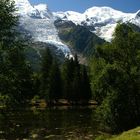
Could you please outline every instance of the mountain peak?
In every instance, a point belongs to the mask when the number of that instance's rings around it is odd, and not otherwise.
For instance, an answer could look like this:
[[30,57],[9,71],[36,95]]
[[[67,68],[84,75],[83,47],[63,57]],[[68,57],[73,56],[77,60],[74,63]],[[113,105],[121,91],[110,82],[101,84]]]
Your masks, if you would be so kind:
[[96,17],[100,17],[106,19],[107,18],[109,18],[112,17],[110,18],[114,17],[112,18],[117,17],[115,18],[121,17],[125,14],[124,13],[120,11],[114,9],[110,7],[92,7],[88,9],[87,9],[84,14],[85,14],[87,18]]
[[33,11],[34,9],[28,0],[15,0],[15,4],[19,14],[21,15],[25,15]]
[[140,11],[139,9],[136,13],[136,18],[140,18]]
[[46,18],[50,19],[52,16],[52,14],[49,10],[47,5],[45,4],[41,4],[34,6],[32,6],[28,0],[15,0],[15,4],[18,11],[18,14],[21,16],[28,16],[36,18]]
[[48,5],[46,4],[41,4],[43,3],[39,4],[35,6],[33,7],[35,7],[39,10],[47,10],[48,9]]
[[50,10],[49,9],[47,4],[40,4],[33,7],[40,13],[41,18],[51,18],[52,16],[52,14]]

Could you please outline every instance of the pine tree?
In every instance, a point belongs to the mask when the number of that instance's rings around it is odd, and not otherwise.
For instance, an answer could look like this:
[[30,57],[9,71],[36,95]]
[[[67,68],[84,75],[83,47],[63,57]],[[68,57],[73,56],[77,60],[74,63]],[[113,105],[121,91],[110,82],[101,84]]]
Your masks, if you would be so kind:
[[63,91],[64,93],[64,98],[66,98],[69,102],[74,104],[79,103],[83,101],[88,102],[88,101],[91,97],[90,82],[88,78],[87,72],[85,68],[83,69],[80,68],[82,67],[79,63],[77,55],[75,55],[74,58],[68,59],[67,58],[63,65],[63,69],[62,73],[64,89]]
[[80,86],[81,92],[81,97],[80,95],[81,98],[80,99],[85,102],[87,103],[91,98],[92,97],[90,83],[89,77],[87,73],[86,67],[84,66],[83,65],[81,72],[81,88]]
[[66,58],[66,59],[62,67],[62,72],[63,86],[63,97],[69,101],[69,103],[72,99],[72,93],[73,91],[72,86],[74,71],[74,65],[73,58],[69,59]]
[[74,65],[73,72],[74,70],[73,74],[74,72],[73,76],[72,93],[71,92],[72,96],[72,100],[76,103],[80,101],[80,97],[81,95],[80,91],[81,85],[81,79],[80,66],[77,55],[74,56],[74,62],[73,60]]
[[0,59],[1,63],[0,72],[0,93],[4,96],[9,96],[13,105],[25,103],[27,100],[31,98],[32,90],[32,86],[31,75],[32,73],[30,67],[26,62],[24,51],[24,46],[21,42],[20,37],[16,30],[16,26],[18,25],[18,18],[15,13],[16,9],[13,1],[11,0],[4,0],[0,1]]
[[11,84],[11,87],[9,87],[10,91],[9,95],[10,94],[15,101],[15,102],[19,104],[26,103],[26,101],[32,98],[34,93],[33,92],[32,77],[31,79],[32,73],[32,71],[30,66],[26,61],[24,51],[23,51],[21,46],[12,46],[10,50],[9,48],[8,55],[8,67],[10,71],[9,79]]
[[41,80],[40,84],[41,82],[40,89],[40,93],[41,97],[45,97],[46,95],[47,89],[48,91],[49,81],[50,69],[51,69],[53,62],[53,58],[51,52],[49,48],[46,48],[46,49],[43,55],[42,60],[41,75]]
[[60,70],[56,60],[54,60],[50,70],[49,79],[49,84],[47,92],[48,96],[47,94],[48,99],[47,99],[49,103],[54,102],[54,101],[57,102],[58,100],[58,99],[62,98],[62,90],[61,85],[62,87],[61,83],[61,79]]
[[4,47],[7,47],[11,45],[9,44],[12,44],[15,39],[15,35],[16,33],[15,28],[18,22],[18,18],[15,13],[16,9],[15,6],[14,1],[10,0],[1,0],[0,3],[0,42],[4,44],[3,48]]

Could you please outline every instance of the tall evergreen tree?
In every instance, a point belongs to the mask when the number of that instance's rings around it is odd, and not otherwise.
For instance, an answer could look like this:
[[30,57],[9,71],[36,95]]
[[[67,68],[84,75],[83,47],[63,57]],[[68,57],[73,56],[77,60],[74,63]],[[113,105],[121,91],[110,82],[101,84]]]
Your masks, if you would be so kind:
[[72,99],[72,93],[73,89],[72,91],[72,85],[74,73],[74,65],[73,58],[69,59],[67,57],[62,67],[62,72],[63,86],[63,97],[69,101],[69,103]]
[[26,103],[24,102],[28,100],[27,99],[31,98],[32,88],[31,75],[31,71],[29,66],[26,62],[25,57],[23,44],[19,43],[20,38],[17,33],[16,28],[16,27],[18,23],[18,18],[15,13],[16,9],[15,8],[14,2],[11,0],[3,0],[1,1],[0,2],[0,43],[0,60],[2,65],[0,68],[0,92],[3,96],[7,96],[8,95],[12,100],[13,104],[17,104]]
[[41,78],[41,82],[40,91],[41,97],[45,98],[48,103],[50,103],[50,104],[58,101],[58,99],[62,98],[62,94],[61,75],[59,67],[57,62],[59,61],[55,58],[55,56],[53,57],[49,48],[46,48],[46,50],[43,56],[42,61]]
[[31,68],[30,66],[26,61],[24,52],[20,46],[12,46],[10,50],[9,48],[8,55],[8,67],[11,74],[10,74],[8,78],[9,78],[11,85],[11,89],[9,94],[14,98],[15,102],[19,103],[17,104],[25,103],[25,102],[33,97],[32,76],[31,78],[32,74]]
[[71,92],[72,96],[72,99],[75,103],[79,101],[80,101],[81,91],[80,93],[81,85],[81,79],[80,66],[77,55],[74,56],[74,62],[73,60],[74,65],[73,72],[74,70],[73,74],[74,73],[73,75],[73,79],[72,84],[73,82],[72,87],[72,94]]
[[92,97],[91,90],[90,82],[86,67],[84,66],[83,65],[81,72],[81,97],[80,95],[81,99],[82,100],[85,102],[88,102],[91,98]]
[[49,48],[46,48],[46,49],[43,55],[42,60],[41,74],[41,78],[40,93],[41,97],[44,97],[46,94],[47,89],[48,91],[49,81],[50,69],[51,69],[53,62],[53,58],[51,52]]
[[79,63],[77,55],[75,55],[74,58],[68,59],[67,58],[63,66],[63,71],[62,73],[64,85],[64,92],[65,96],[64,97],[71,103],[79,103],[85,101],[83,102],[88,102],[91,97],[90,82],[88,78],[87,72],[85,68],[84,69],[80,68],[82,67]]
[[1,0],[0,3],[0,42],[6,44],[3,47],[11,46],[10,45],[13,41],[14,39],[15,41],[15,37],[16,31],[15,33],[15,28],[18,22],[18,18],[16,14],[15,13],[16,9],[15,6],[14,1],[10,0]]
[[56,103],[58,100],[58,99],[62,98],[62,90],[61,85],[62,87],[61,83],[61,79],[60,70],[56,60],[54,60],[52,65],[51,68],[49,76],[49,84],[47,92],[48,102],[50,102],[50,103],[55,101]]

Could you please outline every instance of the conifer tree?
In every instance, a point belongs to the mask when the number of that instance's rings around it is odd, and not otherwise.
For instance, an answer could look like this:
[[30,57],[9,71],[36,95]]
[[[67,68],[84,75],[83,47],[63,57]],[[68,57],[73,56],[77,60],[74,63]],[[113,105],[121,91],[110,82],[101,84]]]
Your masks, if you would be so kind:
[[84,66],[83,65],[81,72],[81,88],[80,86],[81,92],[81,97],[80,95],[81,99],[82,100],[85,102],[88,102],[91,98],[92,97],[91,92],[90,82],[89,77],[87,73],[86,67]]
[[3,47],[7,47],[10,46],[11,43],[15,40],[15,36],[16,32],[15,33],[15,28],[18,22],[18,18],[15,13],[16,9],[15,6],[14,1],[10,0],[1,0],[0,3],[0,42],[5,44],[4,45]]
[[45,96],[48,89],[49,84],[49,80],[50,70],[52,66],[53,62],[53,58],[51,52],[49,48],[46,48],[46,49],[43,55],[42,60],[41,75],[41,80],[40,85],[41,83],[40,88],[40,93],[41,97],[44,97]]
[[24,52],[21,47],[22,46],[12,46],[10,50],[9,48],[8,55],[8,66],[10,73],[10,75],[8,77],[10,81],[11,85],[9,88],[10,89],[10,93],[9,94],[14,98],[15,102],[19,104],[26,103],[26,101],[32,98],[33,96],[33,91],[32,80],[31,75],[32,77],[32,71],[30,66],[26,61]]
[[65,96],[64,97],[71,103],[79,103],[83,101],[88,102],[88,101],[91,97],[90,82],[88,77],[87,72],[85,68],[84,69],[80,68],[82,67],[79,63],[77,55],[75,55],[74,58],[68,59],[67,58],[63,66],[62,77],[63,77],[64,93]]
[[66,59],[62,67],[62,72],[63,86],[63,97],[69,101],[69,103],[72,99],[72,90],[73,92],[72,86],[74,71],[74,67],[73,58],[69,59],[66,58]]
[[17,33],[16,28],[18,24],[18,18],[15,13],[16,9],[15,8],[14,2],[11,0],[3,0],[1,1],[0,2],[0,56],[1,54],[0,59],[2,65],[0,68],[0,92],[3,96],[7,96],[7,95],[11,98],[11,102],[14,104],[20,104],[24,103],[28,100],[27,99],[31,98],[32,88],[31,75],[31,71],[30,67],[26,62],[24,51],[24,46],[21,42],[20,38]]
[[74,62],[73,60],[74,65],[73,72],[74,70],[73,75],[73,80],[72,84],[73,82],[72,87],[72,94],[71,92],[72,96],[72,100],[76,103],[81,100],[80,99],[81,94],[80,96],[81,92],[80,94],[81,84],[81,79],[80,66],[77,55],[74,56]]
[[54,101],[57,102],[59,98],[60,99],[62,96],[61,79],[60,70],[56,60],[54,60],[50,70],[49,79],[48,87],[47,92],[48,96],[47,94],[47,99],[49,103],[54,102]]

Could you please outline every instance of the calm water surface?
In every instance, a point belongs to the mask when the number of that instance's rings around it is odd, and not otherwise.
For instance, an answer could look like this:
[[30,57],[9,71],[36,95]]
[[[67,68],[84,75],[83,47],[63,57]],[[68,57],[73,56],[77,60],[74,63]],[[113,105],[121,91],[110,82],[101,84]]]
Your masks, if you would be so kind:
[[98,134],[97,127],[97,123],[95,120],[94,113],[94,109],[85,107],[68,107],[70,108],[62,107],[57,108],[37,109],[22,109],[14,111],[2,111],[1,109],[0,116],[0,139],[13,140],[46,140],[94,140],[95,138]]

